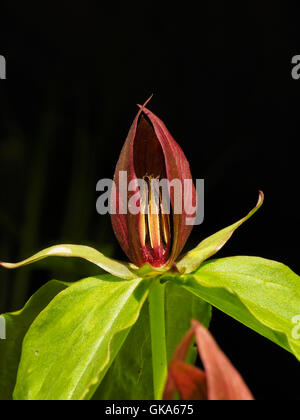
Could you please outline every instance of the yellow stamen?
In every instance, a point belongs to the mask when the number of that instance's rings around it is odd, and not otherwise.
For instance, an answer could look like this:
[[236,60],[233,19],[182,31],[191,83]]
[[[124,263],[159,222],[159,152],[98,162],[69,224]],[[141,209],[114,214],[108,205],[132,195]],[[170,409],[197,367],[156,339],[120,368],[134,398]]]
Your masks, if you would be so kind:
[[145,246],[146,242],[146,238],[148,229],[148,226],[146,220],[146,209],[147,201],[146,192],[144,189],[141,197],[140,214],[140,233],[141,245],[144,246]]
[[169,214],[166,213],[164,208],[162,199],[160,199],[161,215],[160,213],[161,219],[160,217],[161,223],[162,231],[165,244],[167,245],[169,243],[170,237],[170,219]]
[[150,188],[149,195],[148,219],[148,224],[149,232],[151,247],[156,248],[160,246],[161,244],[160,221],[159,212],[158,196],[156,192],[153,184],[150,179],[149,188]]

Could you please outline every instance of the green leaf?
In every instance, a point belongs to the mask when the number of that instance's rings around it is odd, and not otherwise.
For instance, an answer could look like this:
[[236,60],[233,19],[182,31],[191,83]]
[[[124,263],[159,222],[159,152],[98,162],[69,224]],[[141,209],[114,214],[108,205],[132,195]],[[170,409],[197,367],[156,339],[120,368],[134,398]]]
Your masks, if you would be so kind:
[[[123,346],[115,360],[95,394],[93,399],[102,400],[154,400],[150,326],[148,300],[142,310],[139,319],[130,332]],[[168,361],[170,362],[177,345],[191,325],[189,321],[193,318],[197,319],[208,327],[211,315],[211,307],[194,295],[175,284],[171,283],[166,283],[166,299],[165,305],[166,313],[166,332]],[[196,356],[196,351],[191,354],[190,362],[194,363]]]
[[152,358],[149,313],[149,305],[147,300],[143,307],[138,320],[131,330],[125,342],[111,367],[94,395],[93,399],[98,400],[154,400],[153,385]]
[[262,191],[259,191],[259,197],[258,202],[255,208],[248,213],[249,214],[237,222],[225,228],[211,236],[202,241],[199,245],[187,253],[176,263],[177,268],[180,273],[190,273],[197,269],[200,265],[203,262],[218,252],[226,243],[230,238],[236,229],[239,227],[253,215],[254,215],[261,206],[263,204],[264,196]]
[[115,276],[125,279],[133,279],[139,277],[132,271],[138,269],[132,264],[121,262],[105,256],[97,250],[87,246],[63,244],[51,247],[44,250],[21,262],[15,264],[11,263],[0,262],[0,266],[10,269],[18,268],[35,262],[48,257],[77,257],[82,258],[94,264]]
[[3,315],[6,325],[6,340],[0,340],[0,400],[11,400],[16,381],[18,367],[21,355],[22,342],[27,331],[34,320],[37,316],[49,303],[57,294],[68,287],[69,284],[53,280],[46,284],[33,295],[22,310],[14,313],[8,313]]
[[134,269],[133,267],[133,272],[137,275],[135,276],[144,278],[148,277],[157,277],[161,274],[165,273],[166,272],[172,268],[172,266],[154,267],[149,264],[150,263],[145,263],[143,266],[137,269]]
[[[191,327],[191,319],[196,319],[208,328],[211,320],[211,306],[191,293],[176,284],[172,282],[168,282],[166,285],[166,302],[165,306],[166,312],[166,326],[167,348],[167,352],[168,362],[170,362],[178,345],[186,333]],[[194,364],[194,360],[190,362]],[[196,351],[194,355],[196,356]]]
[[184,287],[188,290],[237,320],[291,352],[300,360],[300,340],[296,332],[295,320],[300,313],[300,277],[286,266],[277,262],[256,257],[237,256],[233,257],[208,261],[201,265],[197,271],[178,280],[183,282]]
[[116,356],[128,334],[130,328],[136,322],[143,304],[148,294],[149,282],[138,279],[127,281],[122,281],[110,275],[102,275],[93,278],[89,278],[76,283],[58,295],[35,320],[24,339],[22,354],[14,395],[14,399],[21,400],[76,400],[89,399],[92,395]]

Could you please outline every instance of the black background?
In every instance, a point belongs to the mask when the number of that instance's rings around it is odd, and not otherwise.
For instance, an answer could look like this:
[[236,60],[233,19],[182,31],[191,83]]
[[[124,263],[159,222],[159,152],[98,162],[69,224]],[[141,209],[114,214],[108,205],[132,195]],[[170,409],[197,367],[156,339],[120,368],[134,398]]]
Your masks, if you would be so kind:
[[[163,9],[161,5],[142,3],[129,7],[128,2],[98,7],[93,2],[77,3],[62,1],[55,8],[52,2],[33,3],[2,0],[0,31],[0,53],[7,59],[7,80],[0,80],[0,167],[1,183],[0,206],[0,259],[12,261],[22,259],[45,247],[58,243],[80,243],[94,246],[108,255],[124,258],[113,235],[109,218],[96,215],[95,204],[97,197],[95,187],[99,178],[112,178],[120,150],[137,110],[136,104],[144,101],[154,92],[149,108],[161,118],[182,147],[190,163],[194,178],[205,178],[205,222],[193,231],[189,241],[190,248],[207,236],[244,216],[256,203],[259,188],[265,192],[265,203],[260,211],[238,231],[218,256],[255,255],[283,262],[299,273],[298,126],[299,116],[300,82],[291,78],[291,58],[300,52],[300,42],[296,11],[291,4],[243,2],[230,9],[221,2],[200,2],[198,11],[189,3]],[[260,399],[299,399],[298,384],[300,368],[294,357],[216,310],[211,328],[219,343],[245,378],[256,397]],[[80,262],[53,259],[15,272],[0,271],[0,312],[19,309],[35,290],[51,278],[73,280],[97,272],[93,266]]]

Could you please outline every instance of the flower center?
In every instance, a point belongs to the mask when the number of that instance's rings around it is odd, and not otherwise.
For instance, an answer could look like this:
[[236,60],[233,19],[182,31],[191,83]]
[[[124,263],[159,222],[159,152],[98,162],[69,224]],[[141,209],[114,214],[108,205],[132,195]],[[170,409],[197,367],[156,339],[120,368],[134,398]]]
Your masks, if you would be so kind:
[[140,224],[140,238],[142,247],[148,251],[152,257],[154,261],[163,259],[165,260],[169,251],[171,239],[170,216],[169,212],[163,199],[158,177],[153,177],[147,175],[143,177],[144,181],[144,186],[141,190]]

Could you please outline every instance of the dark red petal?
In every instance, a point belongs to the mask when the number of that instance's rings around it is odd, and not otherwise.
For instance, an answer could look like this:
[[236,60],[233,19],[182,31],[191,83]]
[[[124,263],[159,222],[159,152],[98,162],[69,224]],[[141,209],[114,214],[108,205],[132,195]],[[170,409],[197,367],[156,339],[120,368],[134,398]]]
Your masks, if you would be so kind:
[[[179,215],[173,215],[172,222],[172,251],[169,253],[169,244],[162,255],[161,248],[150,250],[141,244],[140,233],[142,229],[140,215],[124,214],[118,209],[126,210],[128,202],[133,196],[138,197],[138,184],[133,191],[128,192],[127,200],[120,198],[120,192],[127,189],[129,182],[142,178],[148,174],[154,177],[167,178],[170,182],[175,179],[179,179],[184,186],[184,179],[192,180],[188,162],[181,149],[172,137],[160,119],[147,109],[144,104],[140,109],[131,127],[116,167],[115,177],[116,189],[116,206],[117,214],[112,215],[112,223],[115,234],[121,246],[131,261],[140,266],[147,262],[155,266],[159,266],[172,263],[181,251],[192,229],[191,225],[186,225],[186,216],[190,217],[194,214],[186,214],[184,203],[184,196],[180,196],[183,212]],[[120,171],[126,171],[128,175],[127,185],[120,185]],[[190,206],[194,206],[196,201],[196,191],[192,184]],[[175,198],[173,189],[171,189],[171,203],[173,207]]]
[[170,364],[169,370],[169,374],[173,380],[176,388],[182,400],[207,400],[207,391],[206,376],[204,372],[197,368],[181,361],[175,361]]
[[193,321],[192,324],[194,328],[196,339],[196,341],[206,375],[209,400],[254,400],[253,396],[241,376],[221,350],[208,330],[197,321]]
[[[179,179],[184,186],[184,180],[192,180],[189,164],[181,148],[171,135],[163,122],[154,114],[144,106],[139,105],[141,109],[149,119],[152,124],[158,140],[162,148],[165,160],[166,172],[167,178],[170,183],[175,179]],[[169,261],[170,264],[175,260],[182,250],[190,234],[193,227],[186,224],[186,217],[192,217],[194,214],[187,214],[184,204],[184,195],[181,196],[183,213],[179,215],[173,215],[173,239],[172,252]],[[196,204],[196,191],[193,184],[190,200],[190,208]],[[173,208],[175,198],[172,190],[171,195],[171,201]]]
[[192,327],[185,335],[182,339],[175,351],[173,356],[172,361],[177,361],[175,360],[185,361],[187,357],[190,348],[193,341],[194,335],[194,328]]
[[136,134],[134,141],[134,168],[137,178],[142,178],[146,174],[150,174],[154,177],[165,178],[166,174],[165,160],[162,148],[156,136],[152,126],[142,114],[138,123]]
[[[194,334],[194,330],[192,327],[185,335],[182,339],[175,351],[172,359],[171,364],[178,361],[184,362],[186,359],[191,345],[193,340]],[[163,399],[169,400],[173,400],[175,398],[175,394],[177,390],[177,387],[173,377],[169,372],[165,388],[164,393]]]
[[[128,201],[126,198],[122,199],[121,191],[127,191],[129,182],[137,178],[134,169],[134,158],[133,145],[136,134],[138,121],[142,111],[140,111],[135,118],[131,127],[124,145],[121,152],[116,168],[114,179],[116,186],[116,210],[117,214],[112,214],[111,217],[113,229],[116,236],[123,250],[127,255],[130,260],[139,266],[144,263],[143,255],[138,236],[138,228],[135,215],[128,214],[124,214],[127,208],[129,199],[133,196],[136,191],[130,192],[128,194]],[[126,185],[120,184],[120,171],[124,171],[127,172],[128,177]],[[131,225],[135,226],[136,232],[132,231]]]

